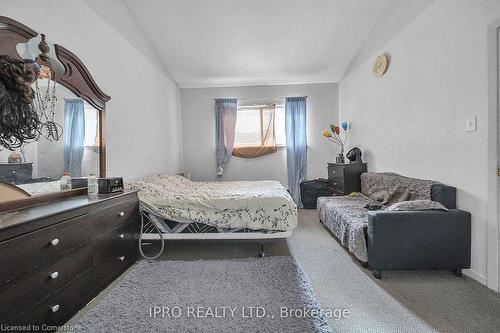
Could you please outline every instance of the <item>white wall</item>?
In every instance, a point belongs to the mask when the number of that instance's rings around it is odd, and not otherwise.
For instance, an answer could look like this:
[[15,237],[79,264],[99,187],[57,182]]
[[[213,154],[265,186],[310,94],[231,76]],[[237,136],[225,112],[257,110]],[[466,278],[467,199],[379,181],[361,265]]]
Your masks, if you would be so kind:
[[[307,125],[309,150],[308,155],[308,178],[327,178],[327,168],[326,163],[334,160],[338,150],[336,146],[321,136],[321,130],[327,129],[329,124],[338,122],[338,85],[332,83],[322,84],[289,85],[213,88],[181,89],[181,94],[183,137],[184,148],[183,152],[184,162],[184,170],[191,174],[192,178],[198,180],[216,180],[214,98],[262,99],[291,96],[307,96]],[[279,148],[277,153],[255,159],[244,159],[232,157],[222,180],[256,180],[267,179],[278,180],[285,186],[287,185],[286,162],[286,152],[284,148]]]
[[140,52],[148,59],[161,71],[168,75],[170,75],[150,40],[145,36],[142,29],[123,0],[81,0],[87,5],[118,33],[127,40]]
[[46,34],[49,41],[62,45],[79,56],[103,91],[111,96],[111,101],[107,105],[106,139],[107,145],[108,175],[122,176],[130,179],[154,173],[175,173],[182,169],[182,150],[180,117],[179,90],[175,83],[163,73],[144,55],[107,24],[82,1],[74,0],[63,1],[51,0],[40,1],[30,0],[2,0],[1,7],[2,14],[17,20],[38,32]]
[[348,75],[355,69],[368,60],[377,50],[388,42],[394,37],[406,26],[410,23],[436,0],[393,0],[386,8],[383,14],[379,19],[366,40],[358,51],[356,55],[352,60],[344,76]]
[[[340,85],[340,117],[350,119],[353,125],[351,142],[362,147],[371,171],[394,171],[405,175],[437,180],[458,187],[458,207],[472,213],[472,267],[468,274],[482,283],[486,283],[488,270],[496,269],[495,265],[488,267],[487,259],[488,201],[488,121],[493,121],[488,115],[488,70],[487,37],[488,25],[500,17],[500,0],[437,0],[425,11],[357,69],[345,76]],[[390,53],[391,66],[383,78],[377,79],[370,73],[375,56],[383,52]],[[477,116],[478,132],[464,132],[466,118]]]

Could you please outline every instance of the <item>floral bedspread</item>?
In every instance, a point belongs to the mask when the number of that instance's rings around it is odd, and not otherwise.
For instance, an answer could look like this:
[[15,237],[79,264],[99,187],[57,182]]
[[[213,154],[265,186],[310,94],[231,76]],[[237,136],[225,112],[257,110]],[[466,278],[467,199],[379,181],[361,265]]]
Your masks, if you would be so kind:
[[181,176],[159,175],[140,179],[127,184],[127,188],[139,190],[139,197],[142,207],[163,218],[184,223],[199,222],[221,228],[245,228],[257,230],[264,229],[282,231],[288,231],[294,229],[297,224],[297,207],[284,187],[278,181],[235,181],[213,182],[199,182],[193,181]]

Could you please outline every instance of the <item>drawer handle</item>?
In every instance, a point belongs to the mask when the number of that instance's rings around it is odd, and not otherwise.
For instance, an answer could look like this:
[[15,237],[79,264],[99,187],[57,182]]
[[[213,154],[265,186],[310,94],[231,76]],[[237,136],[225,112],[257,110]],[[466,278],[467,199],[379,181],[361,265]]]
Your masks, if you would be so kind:
[[55,312],[59,311],[60,307],[57,303],[56,305],[51,306],[50,308],[51,312],[55,313]]
[[49,276],[51,279],[55,279],[58,278],[59,274],[56,270],[55,272],[50,273]]
[[124,261],[125,260],[125,256],[122,256],[118,258],[120,261]]
[[50,244],[53,246],[55,246],[59,244],[59,239],[56,238],[52,240],[51,239]]
[[118,236],[120,239],[123,239],[125,236],[123,233]]
[[123,217],[125,214],[122,210],[118,215],[121,217]]

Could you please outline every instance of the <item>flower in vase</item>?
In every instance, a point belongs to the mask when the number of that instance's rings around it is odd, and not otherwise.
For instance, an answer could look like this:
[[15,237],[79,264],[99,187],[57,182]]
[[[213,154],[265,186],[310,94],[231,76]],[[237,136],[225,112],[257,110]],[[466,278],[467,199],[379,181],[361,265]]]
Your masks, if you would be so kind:
[[331,137],[332,137],[332,136],[331,132],[327,130],[323,130],[322,133],[323,136],[328,138]]
[[344,163],[344,148],[346,144],[348,138],[348,134],[349,126],[348,122],[342,122],[340,127],[333,124],[330,125],[331,132],[327,130],[322,131],[322,135],[331,141],[339,145],[340,147],[340,151],[339,155],[336,159],[337,163]]

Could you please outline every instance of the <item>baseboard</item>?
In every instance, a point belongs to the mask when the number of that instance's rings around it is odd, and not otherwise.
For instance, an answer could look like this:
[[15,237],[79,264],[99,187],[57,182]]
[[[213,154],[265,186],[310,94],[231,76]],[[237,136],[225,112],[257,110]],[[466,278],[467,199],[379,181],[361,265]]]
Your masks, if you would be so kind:
[[486,286],[487,285],[487,281],[486,277],[470,269],[465,269],[464,271],[463,269],[463,274],[473,279]]

